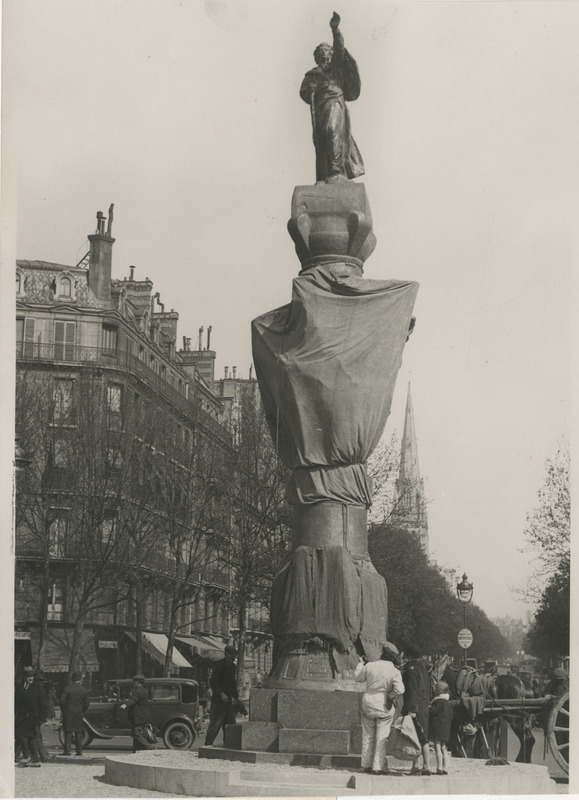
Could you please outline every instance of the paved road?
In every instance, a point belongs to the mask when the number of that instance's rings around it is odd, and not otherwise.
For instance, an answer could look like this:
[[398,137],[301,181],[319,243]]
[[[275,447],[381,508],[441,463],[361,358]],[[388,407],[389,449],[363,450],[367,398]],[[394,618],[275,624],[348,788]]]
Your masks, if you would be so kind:
[[[166,797],[170,795],[124,787],[110,786],[103,781],[104,769],[104,760],[107,755],[132,752],[132,740],[128,737],[116,737],[111,740],[95,740],[86,750],[82,759],[74,756],[63,757],[56,730],[44,729],[44,739],[50,753],[57,755],[54,760],[38,769],[15,769],[15,797],[63,797],[85,798],[108,797],[146,797],[157,798]],[[550,755],[543,762],[543,736],[541,731],[533,731],[537,740],[534,752],[534,762],[547,765],[553,778],[563,780],[567,777],[556,764]],[[512,760],[518,752],[518,743],[513,734],[509,731],[508,754]],[[554,788],[554,793],[565,794],[569,791],[568,783],[560,782]],[[202,736],[194,745],[194,751],[204,742]]]

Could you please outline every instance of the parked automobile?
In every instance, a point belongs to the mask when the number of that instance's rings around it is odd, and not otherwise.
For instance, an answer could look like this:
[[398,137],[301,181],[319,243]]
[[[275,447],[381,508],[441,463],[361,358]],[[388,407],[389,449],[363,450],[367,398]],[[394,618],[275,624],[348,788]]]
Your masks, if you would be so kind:
[[[144,685],[149,694],[149,720],[154,728],[158,731],[167,749],[186,750],[191,748],[199,732],[199,685],[194,679],[174,678],[151,678],[145,680]],[[83,719],[84,732],[83,747],[87,746],[95,739],[109,739],[115,736],[131,736],[131,727],[127,710],[119,708],[131,695],[133,688],[133,681],[128,679],[106,681],[102,695],[90,698],[90,705]],[[63,734],[61,729],[59,735],[63,744]]]

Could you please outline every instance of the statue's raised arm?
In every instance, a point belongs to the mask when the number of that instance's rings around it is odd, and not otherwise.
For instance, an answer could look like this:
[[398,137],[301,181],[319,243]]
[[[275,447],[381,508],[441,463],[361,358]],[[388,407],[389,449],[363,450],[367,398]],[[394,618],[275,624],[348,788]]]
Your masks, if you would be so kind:
[[315,67],[306,73],[300,89],[300,96],[311,108],[313,135],[316,157],[316,181],[332,182],[354,178],[364,174],[364,167],[361,155],[351,133],[349,113],[345,101],[357,100],[360,92],[360,79],[357,64],[344,46],[344,39],[339,27],[341,19],[335,11],[330,21],[333,37],[333,46],[323,42],[314,51]]

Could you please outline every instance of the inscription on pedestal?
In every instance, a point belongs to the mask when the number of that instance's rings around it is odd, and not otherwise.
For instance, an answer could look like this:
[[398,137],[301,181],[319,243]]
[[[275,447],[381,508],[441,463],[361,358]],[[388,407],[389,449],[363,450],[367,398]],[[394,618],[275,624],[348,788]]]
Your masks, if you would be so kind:
[[328,662],[328,654],[324,652],[314,654],[308,654],[304,671],[302,677],[305,679],[314,679],[333,678],[333,674],[330,666]]

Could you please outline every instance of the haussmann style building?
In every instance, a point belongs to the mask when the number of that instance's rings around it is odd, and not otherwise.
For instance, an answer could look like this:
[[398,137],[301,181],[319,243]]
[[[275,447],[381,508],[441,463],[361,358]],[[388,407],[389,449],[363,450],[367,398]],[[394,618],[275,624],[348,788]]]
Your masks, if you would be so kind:
[[[238,377],[235,366],[217,381],[214,373],[216,353],[210,346],[211,326],[203,343],[203,327],[192,349],[190,338],[177,339],[178,312],[166,310],[150,279],[135,277],[136,267],[128,266],[126,278],[112,278],[112,206],[107,220],[100,211],[87,255],[75,267],[43,261],[16,261],[17,412],[16,499],[15,663],[17,672],[26,664],[38,665],[57,685],[66,677],[72,646],[78,647],[78,665],[96,687],[111,679],[132,675],[137,667],[152,677],[167,672],[206,680],[211,661],[221,657],[226,642],[235,640],[235,624],[228,601],[236,570],[227,556],[231,521],[224,490],[241,393],[256,392],[256,380]],[[249,612],[245,667],[253,679],[271,668],[271,638],[265,612],[257,605]],[[167,671],[166,657],[170,638],[173,648]]]

